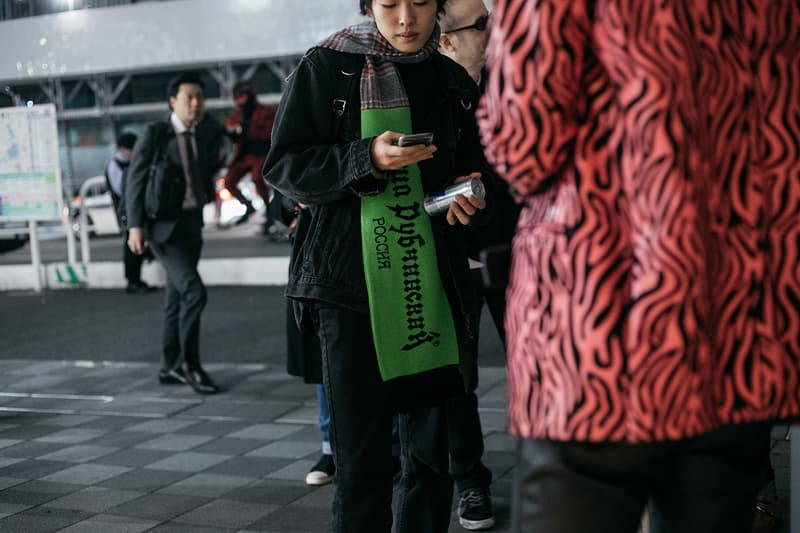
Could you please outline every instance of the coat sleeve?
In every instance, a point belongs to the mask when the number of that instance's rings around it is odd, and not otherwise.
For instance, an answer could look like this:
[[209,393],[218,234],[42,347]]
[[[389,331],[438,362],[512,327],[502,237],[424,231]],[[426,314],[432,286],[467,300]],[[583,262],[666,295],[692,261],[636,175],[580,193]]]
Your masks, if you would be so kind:
[[523,196],[532,194],[545,180],[559,173],[570,158],[585,96],[581,88],[583,64],[588,45],[590,22],[585,2],[573,0],[556,0],[533,2],[522,0],[498,0],[495,5],[487,59],[490,66],[489,77],[479,115],[481,134],[488,158],[498,171]]
[[339,142],[334,136],[332,103],[333,99],[333,77],[314,59],[320,55],[320,50],[313,50],[302,59],[290,78],[277,112],[272,132],[272,144],[264,168],[263,177],[285,195],[300,203],[309,204],[325,204],[356,195],[366,195],[378,193],[385,189],[385,180],[374,179],[370,150],[372,138],[360,139],[347,143]]
[[156,135],[159,124],[150,124],[145,129],[143,134],[137,139],[126,178],[125,191],[126,212],[129,229],[143,228],[145,220],[144,196],[150,168],[154,154]]

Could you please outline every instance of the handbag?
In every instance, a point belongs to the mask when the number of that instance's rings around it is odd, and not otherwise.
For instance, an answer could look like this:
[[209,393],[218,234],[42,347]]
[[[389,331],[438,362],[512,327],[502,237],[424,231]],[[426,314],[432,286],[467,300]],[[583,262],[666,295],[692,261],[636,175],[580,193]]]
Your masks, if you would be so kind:
[[158,133],[155,144],[156,150],[149,169],[144,201],[146,216],[150,219],[177,219],[180,215],[185,194],[186,182],[181,168],[171,162],[167,156],[167,151],[165,145],[166,137],[163,126]]

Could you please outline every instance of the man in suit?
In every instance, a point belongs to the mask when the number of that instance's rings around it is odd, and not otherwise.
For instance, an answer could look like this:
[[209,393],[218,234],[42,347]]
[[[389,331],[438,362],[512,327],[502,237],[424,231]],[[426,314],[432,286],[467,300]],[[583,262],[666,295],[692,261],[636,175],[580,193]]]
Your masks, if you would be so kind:
[[[151,123],[136,143],[130,166],[126,191],[127,214],[129,223],[129,247],[135,254],[141,254],[148,243],[166,271],[162,365],[158,378],[161,384],[189,384],[197,393],[210,394],[218,392],[218,388],[202,368],[199,358],[199,333],[201,313],[206,303],[206,290],[197,269],[202,245],[202,206],[214,198],[214,176],[224,163],[223,143],[224,130],[218,122],[204,114],[204,83],[196,73],[185,73],[174,79],[169,85],[169,102],[172,112],[168,120]],[[151,167],[156,157],[166,159],[170,170],[185,179],[185,192],[181,207],[174,216],[147,216],[145,206],[145,193]]]

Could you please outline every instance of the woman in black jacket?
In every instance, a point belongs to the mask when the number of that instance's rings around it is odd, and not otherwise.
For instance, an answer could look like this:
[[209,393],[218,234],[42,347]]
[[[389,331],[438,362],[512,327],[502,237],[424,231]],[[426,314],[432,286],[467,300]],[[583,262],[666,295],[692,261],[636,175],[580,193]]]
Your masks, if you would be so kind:
[[[296,236],[287,296],[303,303],[318,334],[322,349],[324,386],[332,414],[330,431],[337,477],[333,523],[334,531],[390,531],[392,486],[391,435],[392,414],[399,412],[403,464],[397,532],[442,532],[448,529],[452,492],[442,401],[464,391],[458,368],[459,344],[470,341],[476,326],[468,320],[470,298],[464,230],[487,204],[481,198],[460,196],[444,215],[428,216],[422,208],[424,195],[476,176],[485,168],[473,115],[477,100],[477,87],[462,68],[436,51],[439,29],[435,19],[447,0],[361,0],[361,9],[371,20],[336,33],[306,54],[290,78],[276,117],[264,178],[290,198],[309,206],[310,223]],[[433,132],[433,145],[396,146],[401,134]]]

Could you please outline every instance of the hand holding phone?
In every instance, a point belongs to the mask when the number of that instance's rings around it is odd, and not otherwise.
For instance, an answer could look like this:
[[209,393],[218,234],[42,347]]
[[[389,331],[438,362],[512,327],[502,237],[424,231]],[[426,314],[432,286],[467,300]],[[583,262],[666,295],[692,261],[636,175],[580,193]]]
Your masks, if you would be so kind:
[[[399,170],[411,164],[433,158],[437,148],[432,142],[433,134],[418,134],[414,137],[387,130],[373,139],[370,146],[370,156],[375,169],[380,172]],[[399,145],[398,141],[404,137],[403,146]],[[375,174],[380,180],[386,176]]]

